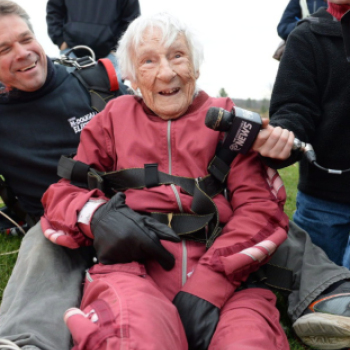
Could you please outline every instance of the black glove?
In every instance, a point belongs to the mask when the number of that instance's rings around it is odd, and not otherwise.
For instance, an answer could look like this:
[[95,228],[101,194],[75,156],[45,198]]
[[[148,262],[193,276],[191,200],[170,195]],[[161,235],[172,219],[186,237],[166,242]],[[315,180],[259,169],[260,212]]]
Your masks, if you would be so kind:
[[125,193],[117,193],[105,204],[98,208],[93,217],[91,223],[91,229],[94,236],[94,245],[99,261],[104,264],[125,263],[136,261],[143,261],[146,259],[156,259],[165,270],[169,270],[173,268],[175,261],[174,256],[165,249],[160,242],[160,239],[168,240],[174,242],[180,242],[178,235],[169,227],[148,216],[140,215],[128,207],[125,203]]
[[205,300],[186,292],[179,292],[175,297],[173,301],[174,305],[177,307],[187,338],[189,350],[204,350],[208,349],[210,343],[218,322],[219,321],[220,309]]

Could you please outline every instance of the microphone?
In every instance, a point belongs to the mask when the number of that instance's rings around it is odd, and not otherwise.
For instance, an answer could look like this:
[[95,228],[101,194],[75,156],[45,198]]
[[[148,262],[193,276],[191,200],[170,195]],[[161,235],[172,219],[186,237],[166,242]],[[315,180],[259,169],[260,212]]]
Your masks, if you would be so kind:
[[[250,111],[234,106],[230,112],[222,108],[214,107],[209,108],[205,120],[205,125],[209,128],[218,131],[227,131],[227,134],[223,143],[222,147],[228,151],[246,154],[249,151],[261,129],[262,123],[261,117],[258,113]],[[305,143],[295,138],[293,145],[293,150],[304,150],[306,146]]]
[[[258,113],[250,111],[234,106],[231,112],[227,111],[222,108],[214,107],[209,108],[205,120],[205,125],[209,128],[218,131],[226,131],[227,133],[221,148],[218,149],[213,161],[209,165],[208,170],[213,176],[222,182],[224,182],[229,170],[228,167],[238,153],[247,153],[254,142],[261,128],[262,123],[260,115]],[[316,154],[311,144],[303,142],[295,138],[291,149],[301,151],[305,154],[308,161],[313,164],[318,168],[331,174],[342,174],[350,172],[350,168],[343,170],[324,168],[316,162]],[[350,61],[350,34],[349,36],[349,63]],[[346,19],[350,23],[350,12]]]

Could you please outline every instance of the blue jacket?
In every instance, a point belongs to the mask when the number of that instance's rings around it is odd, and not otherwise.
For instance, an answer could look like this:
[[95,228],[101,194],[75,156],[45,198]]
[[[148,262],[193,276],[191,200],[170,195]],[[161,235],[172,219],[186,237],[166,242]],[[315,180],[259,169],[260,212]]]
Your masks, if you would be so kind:
[[[287,6],[277,27],[278,34],[282,39],[286,40],[291,31],[295,28],[299,18],[300,20],[302,17],[301,9],[299,0],[290,0]],[[308,7],[310,14],[315,13],[318,8],[323,7],[327,7],[327,3],[322,0],[307,0]]]

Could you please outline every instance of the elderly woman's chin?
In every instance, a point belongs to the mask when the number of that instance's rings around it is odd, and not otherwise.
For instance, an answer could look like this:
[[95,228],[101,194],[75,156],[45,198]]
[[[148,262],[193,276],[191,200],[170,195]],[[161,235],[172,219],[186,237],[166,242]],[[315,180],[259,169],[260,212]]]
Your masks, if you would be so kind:
[[169,95],[159,94],[155,94],[150,97],[145,94],[143,96],[145,104],[159,117],[164,120],[169,120],[178,118],[186,113],[186,112],[193,101],[195,88],[184,91],[180,90],[175,93]]

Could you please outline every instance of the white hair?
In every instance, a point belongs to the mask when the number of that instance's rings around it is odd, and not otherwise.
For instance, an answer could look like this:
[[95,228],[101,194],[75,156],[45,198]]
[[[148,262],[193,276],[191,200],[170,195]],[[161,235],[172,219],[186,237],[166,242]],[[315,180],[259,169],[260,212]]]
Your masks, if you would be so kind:
[[165,13],[160,13],[149,16],[141,16],[137,18],[131,23],[119,42],[117,52],[118,64],[120,68],[123,78],[134,82],[136,78],[135,68],[132,58],[132,52],[137,50],[138,45],[143,41],[143,36],[146,30],[150,30],[152,31],[156,28],[160,29],[162,34],[162,43],[168,48],[177,38],[179,34],[183,34],[186,40],[190,50],[193,65],[196,73],[198,72],[204,58],[202,45],[194,31],[187,25],[172,15]]

